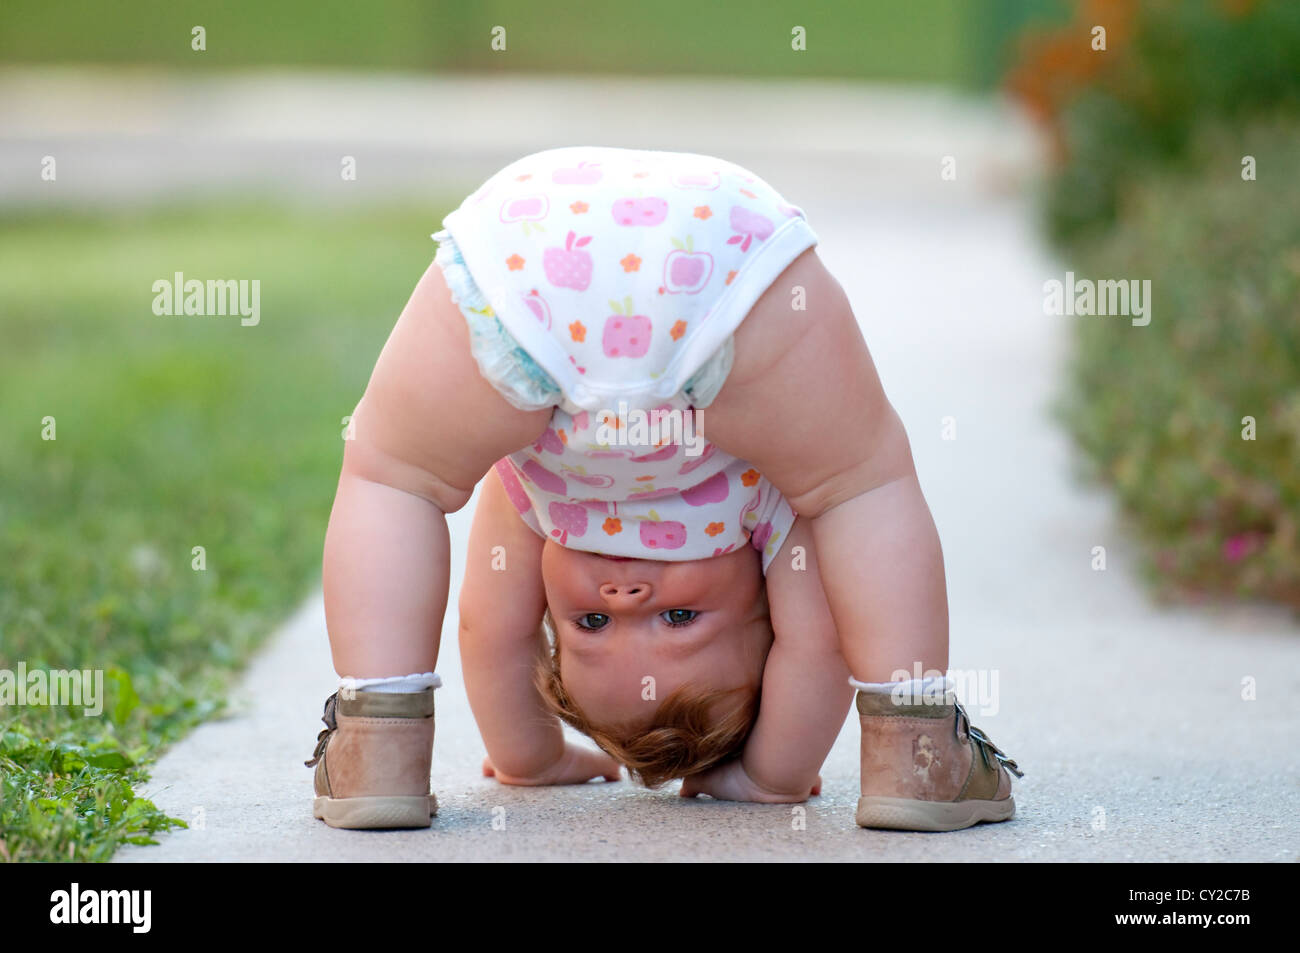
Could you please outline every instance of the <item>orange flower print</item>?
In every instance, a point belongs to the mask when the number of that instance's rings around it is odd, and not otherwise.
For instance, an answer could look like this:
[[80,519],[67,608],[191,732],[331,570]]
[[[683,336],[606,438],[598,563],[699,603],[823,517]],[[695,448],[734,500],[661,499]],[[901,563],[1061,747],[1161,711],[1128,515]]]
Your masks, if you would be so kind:
[[608,517],[602,525],[603,530],[609,535],[614,535],[622,531],[622,527],[621,520],[613,517]]
[[567,445],[567,436],[564,429],[558,429],[558,435],[562,443]]
[[729,285],[736,276],[737,272],[733,270],[728,272],[725,282],[726,285]]
[[638,272],[642,259],[634,254],[630,253],[619,261],[626,273]]
[[655,479],[654,475],[643,475],[635,477],[635,480],[639,482],[649,481],[653,481]]
[[685,332],[687,326],[686,322],[682,320],[677,320],[670,330],[670,335],[673,340],[679,340]]
[[755,199],[758,197],[755,194],[748,190],[742,188],[738,190],[744,195],[750,198]]
[[585,341],[586,327],[579,321],[574,321],[568,327],[572,340],[580,343]]
[[715,536],[721,533],[725,530],[725,523],[719,522],[712,522],[707,525],[705,531],[708,536]]
[[585,214],[589,209],[589,205],[582,201],[575,201],[569,206],[572,213],[575,214]]
[[530,174],[524,174],[516,177],[516,181],[522,182],[526,181],[533,176]]
[[742,484],[747,487],[754,486],[759,480],[761,475],[756,469],[750,468],[741,475]]
[[506,261],[509,270],[513,271],[522,270],[525,263],[525,259],[517,254],[512,254]]
[[712,216],[711,209],[706,205],[694,207],[694,217],[702,220],[706,220]]

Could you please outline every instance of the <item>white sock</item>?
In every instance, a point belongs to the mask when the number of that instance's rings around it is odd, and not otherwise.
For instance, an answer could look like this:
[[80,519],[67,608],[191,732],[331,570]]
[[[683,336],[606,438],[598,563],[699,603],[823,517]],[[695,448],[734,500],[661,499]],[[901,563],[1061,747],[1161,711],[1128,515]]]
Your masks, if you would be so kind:
[[441,678],[433,672],[377,678],[341,677],[339,687],[343,691],[363,691],[385,693],[415,693],[431,687],[435,689],[441,686]]
[[871,693],[884,693],[891,694],[897,704],[915,704],[927,699],[940,704],[952,704],[956,698],[953,680],[946,675],[890,682],[871,683],[858,681],[850,675],[849,684],[860,690]]

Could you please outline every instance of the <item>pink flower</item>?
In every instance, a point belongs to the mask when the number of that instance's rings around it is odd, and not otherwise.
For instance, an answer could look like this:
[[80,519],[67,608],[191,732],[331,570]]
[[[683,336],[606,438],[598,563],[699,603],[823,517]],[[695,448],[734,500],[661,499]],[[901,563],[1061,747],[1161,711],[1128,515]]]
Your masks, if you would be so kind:
[[1238,562],[1257,549],[1258,534],[1252,533],[1242,533],[1225,539],[1222,549],[1223,557],[1229,562]]

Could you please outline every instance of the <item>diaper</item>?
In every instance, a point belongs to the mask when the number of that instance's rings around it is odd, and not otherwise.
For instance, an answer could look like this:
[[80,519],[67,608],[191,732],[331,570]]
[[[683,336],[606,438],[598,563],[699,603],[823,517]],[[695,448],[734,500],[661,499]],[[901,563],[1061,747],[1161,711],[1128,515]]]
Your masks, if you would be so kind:
[[481,373],[513,405],[529,411],[555,405],[570,414],[616,407],[621,401],[642,410],[683,395],[696,407],[708,406],[722,387],[734,360],[734,331],[771,282],[818,239],[801,211],[743,167],[705,155],[583,146],[546,150],[515,161],[490,178],[444,219],[436,258],[471,331],[471,347]]
[[[566,397],[556,382],[537,363],[502,324],[471,275],[450,232],[444,229],[432,235],[439,244],[434,261],[440,266],[454,302],[458,305],[469,329],[471,351],[482,376],[512,405],[521,410],[530,411],[558,406],[575,415],[581,410]],[[717,395],[726,379],[734,361],[734,335],[729,337],[684,386],[683,393],[693,407],[707,407]]]

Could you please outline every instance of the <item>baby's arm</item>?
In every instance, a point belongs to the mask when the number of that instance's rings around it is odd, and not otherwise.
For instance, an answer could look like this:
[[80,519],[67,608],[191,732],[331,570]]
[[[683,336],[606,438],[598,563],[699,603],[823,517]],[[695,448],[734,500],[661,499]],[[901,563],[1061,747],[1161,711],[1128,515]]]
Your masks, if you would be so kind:
[[546,604],[540,564],[544,540],[525,524],[509,500],[494,469],[485,478],[473,521],[459,606],[459,639],[464,679],[470,703],[488,754],[483,771],[504,783],[526,785],[583,783],[596,776],[618,781],[621,767],[609,756],[580,745],[566,744],[560,721],[545,706],[533,682],[533,672],[546,646],[538,631]]
[[[740,758],[683,781],[680,794],[690,797],[700,793],[727,800],[798,802],[819,791],[819,771],[844,722],[854,694],[822,586],[809,522],[799,517],[767,573],[766,584],[774,638],[763,673],[759,715]],[[803,562],[795,566],[794,547],[803,547]]]

